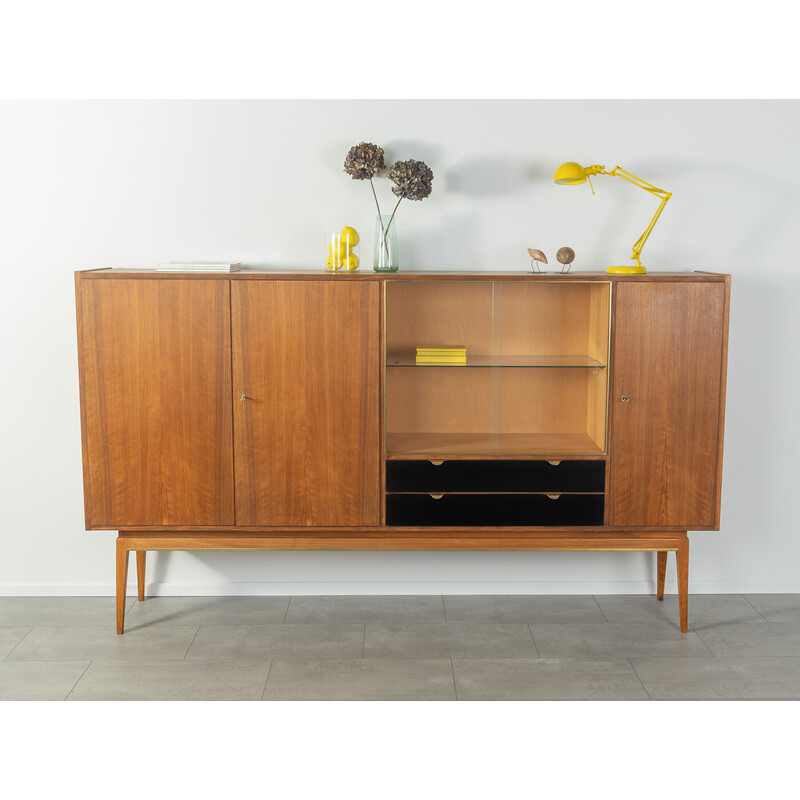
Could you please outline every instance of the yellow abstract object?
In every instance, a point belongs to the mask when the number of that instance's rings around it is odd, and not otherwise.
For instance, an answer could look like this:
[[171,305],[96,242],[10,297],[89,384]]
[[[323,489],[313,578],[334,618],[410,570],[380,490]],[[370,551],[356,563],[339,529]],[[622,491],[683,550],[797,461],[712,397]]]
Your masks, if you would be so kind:
[[326,233],[328,251],[325,262],[326,269],[330,271],[338,271],[343,269],[347,271],[354,271],[358,269],[359,263],[359,258],[355,251],[360,239],[356,229],[346,225],[339,233]]
[[670,197],[671,193],[658,188],[624,170],[618,166],[607,172],[604,165],[592,165],[585,168],[577,162],[566,162],[557,168],[554,175],[554,183],[561,185],[575,185],[584,183],[588,179],[593,195],[594,191],[591,181],[591,176],[601,174],[616,177],[620,177],[654,195],[662,199],[654,216],[642,235],[637,239],[633,246],[631,260],[635,261],[635,266],[616,266],[608,267],[607,272],[619,274],[642,274],[647,271],[641,264],[640,255],[643,248]]

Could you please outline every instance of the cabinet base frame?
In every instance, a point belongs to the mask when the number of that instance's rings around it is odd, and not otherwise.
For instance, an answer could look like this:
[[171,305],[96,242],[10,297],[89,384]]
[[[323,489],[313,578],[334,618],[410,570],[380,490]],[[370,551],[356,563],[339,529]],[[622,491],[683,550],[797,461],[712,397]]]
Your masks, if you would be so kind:
[[334,529],[301,533],[273,531],[265,532],[219,533],[184,531],[128,531],[119,533],[116,542],[116,612],[117,634],[123,634],[129,553],[136,551],[138,599],[144,601],[146,551],[202,550],[372,550],[423,551],[427,550],[530,551],[648,551],[657,553],[657,598],[663,601],[667,558],[667,552],[676,552],[680,626],[682,632],[688,632],[688,580],[689,540],[686,531],[579,531],[543,531],[521,532],[496,531],[424,532],[357,532]]

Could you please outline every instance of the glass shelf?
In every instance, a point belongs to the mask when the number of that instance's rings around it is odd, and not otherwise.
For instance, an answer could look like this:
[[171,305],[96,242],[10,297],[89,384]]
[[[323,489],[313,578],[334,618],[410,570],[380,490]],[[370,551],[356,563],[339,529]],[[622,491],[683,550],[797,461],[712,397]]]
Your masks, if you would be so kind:
[[417,363],[415,354],[400,354],[387,354],[386,367],[451,367],[484,368],[572,368],[605,369],[605,364],[591,357],[584,355],[549,356],[507,355],[468,355],[465,363]]
[[596,456],[604,454],[604,448],[586,433],[450,433],[428,432],[386,433],[386,448],[389,459],[394,455],[434,457],[441,456],[494,455],[533,455],[554,454],[584,456]]

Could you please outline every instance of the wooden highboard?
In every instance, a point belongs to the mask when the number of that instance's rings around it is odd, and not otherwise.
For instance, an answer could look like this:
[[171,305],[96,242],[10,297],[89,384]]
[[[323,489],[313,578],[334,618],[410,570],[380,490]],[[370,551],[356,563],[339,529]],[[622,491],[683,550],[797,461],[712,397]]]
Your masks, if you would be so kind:
[[[719,530],[730,276],[712,273],[656,273],[644,275],[414,272],[337,274],[248,270],[230,274],[177,274],[117,269],[76,272],[76,291],[86,529],[117,530],[117,631],[123,632],[128,555],[135,550],[140,598],[144,599],[146,551],[178,549],[583,550],[642,550],[656,552],[656,595],[663,598],[667,552],[676,552],[681,630],[688,630],[688,530]],[[414,356],[416,346],[465,345],[464,364],[421,364]]]

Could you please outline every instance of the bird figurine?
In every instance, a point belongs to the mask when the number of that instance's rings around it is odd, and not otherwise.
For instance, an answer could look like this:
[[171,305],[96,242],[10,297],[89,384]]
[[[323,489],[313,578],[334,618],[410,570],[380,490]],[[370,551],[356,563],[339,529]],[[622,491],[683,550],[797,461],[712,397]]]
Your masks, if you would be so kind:
[[528,252],[532,258],[532,264],[531,264],[533,271],[540,272],[542,271],[539,263],[548,264],[547,256],[539,249],[528,248]]
[[559,263],[563,264],[562,272],[569,272],[571,263],[572,263],[575,257],[575,252],[572,248],[564,246],[557,251],[556,257]]

